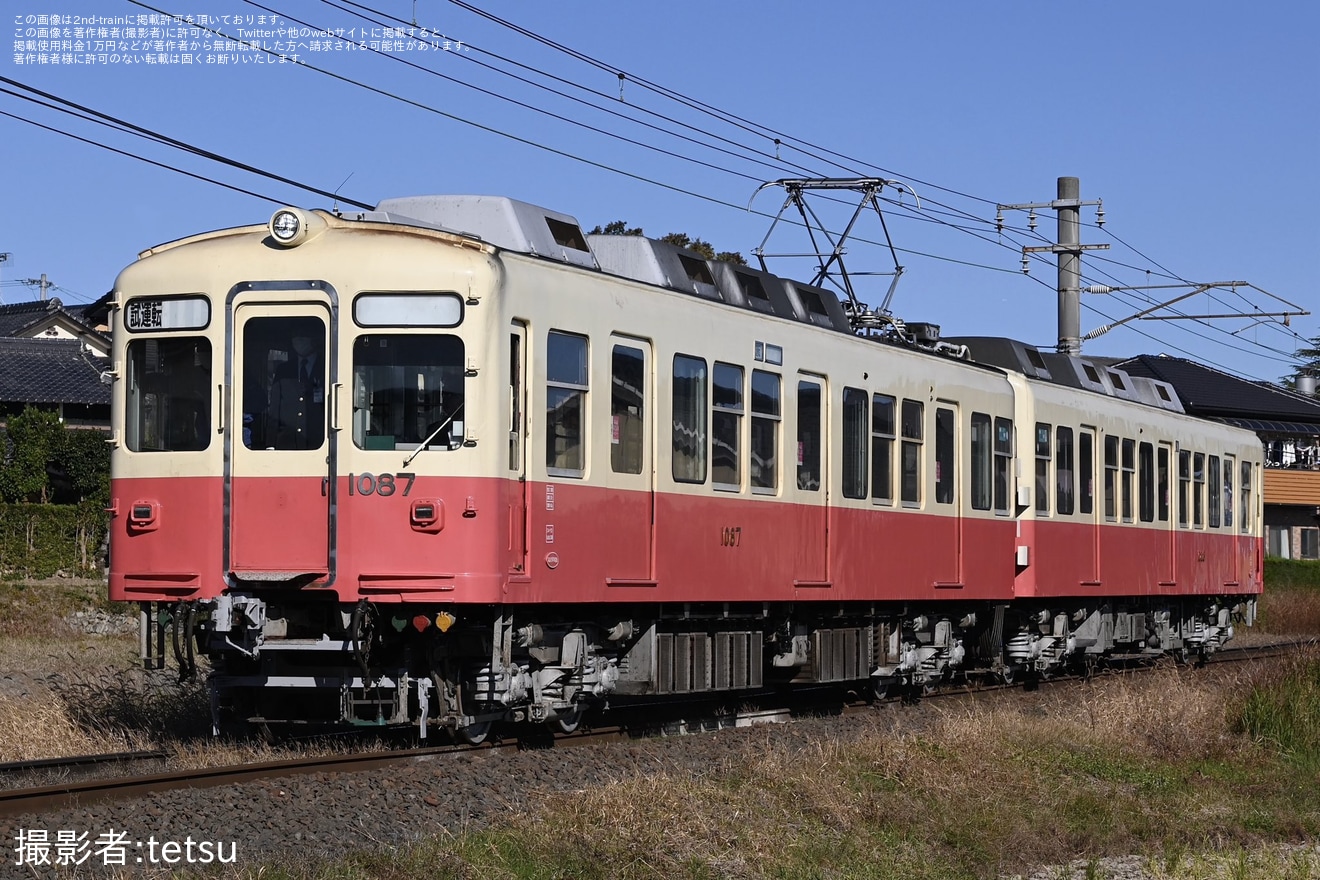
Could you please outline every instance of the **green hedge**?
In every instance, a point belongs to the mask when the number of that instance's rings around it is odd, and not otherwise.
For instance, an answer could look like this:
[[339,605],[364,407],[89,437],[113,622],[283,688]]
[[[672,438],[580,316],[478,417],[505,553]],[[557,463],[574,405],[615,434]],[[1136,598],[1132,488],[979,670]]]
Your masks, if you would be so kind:
[[62,505],[27,503],[0,503],[0,578],[46,578],[61,572],[70,576],[99,577],[103,571],[102,547],[106,534],[108,518],[99,502],[87,502],[77,505]]
[[1320,561],[1308,560],[1285,559],[1276,557],[1266,557],[1265,562],[1265,589],[1320,589]]

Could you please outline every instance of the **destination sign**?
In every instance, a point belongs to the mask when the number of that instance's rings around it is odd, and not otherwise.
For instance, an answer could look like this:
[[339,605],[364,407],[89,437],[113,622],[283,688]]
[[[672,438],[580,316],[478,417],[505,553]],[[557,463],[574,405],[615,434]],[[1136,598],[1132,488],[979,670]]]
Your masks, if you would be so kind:
[[199,296],[164,298],[137,298],[129,300],[125,308],[124,327],[131,332],[141,332],[167,330],[192,330],[205,328],[209,324],[210,306],[206,298]]

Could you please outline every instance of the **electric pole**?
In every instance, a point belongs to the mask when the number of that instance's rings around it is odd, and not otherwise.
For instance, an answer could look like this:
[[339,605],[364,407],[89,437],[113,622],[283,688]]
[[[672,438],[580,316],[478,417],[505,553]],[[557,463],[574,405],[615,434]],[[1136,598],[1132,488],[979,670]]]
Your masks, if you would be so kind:
[[1079,233],[1079,210],[1081,206],[1097,205],[1097,225],[1104,226],[1103,200],[1085,201],[1080,200],[1080,183],[1077,177],[1059,177],[1057,181],[1057,199],[1052,202],[1008,205],[998,205],[997,228],[1002,231],[1004,210],[1026,210],[1030,211],[1028,226],[1033,231],[1036,227],[1036,209],[1051,209],[1057,212],[1057,244],[1022,248],[1022,272],[1029,273],[1029,253],[1050,252],[1058,254],[1058,353],[1076,355],[1081,353],[1080,310],[1081,251],[1087,250],[1108,249],[1109,244],[1081,244]]

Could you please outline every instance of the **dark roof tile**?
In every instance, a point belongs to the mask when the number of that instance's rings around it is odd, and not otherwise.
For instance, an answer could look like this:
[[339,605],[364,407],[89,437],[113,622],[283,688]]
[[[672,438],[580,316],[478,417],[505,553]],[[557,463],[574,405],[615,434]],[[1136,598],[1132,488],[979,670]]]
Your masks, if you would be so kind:
[[1320,402],[1274,385],[1246,380],[1207,366],[1184,359],[1166,356],[1141,355],[1118,363],[1117,367],[1132,375],[1149,377],[1167,382],[1174,387],[1187,412],[1198,416],[1257,419],[1320,423]]
[[36,340],[0,338],[0,401],[42,404],[65,403],[94,404],[110,404],[110,388],[100,382],[100,374],[109,368],[109,361],[92,356],[77,340],[43,339]]

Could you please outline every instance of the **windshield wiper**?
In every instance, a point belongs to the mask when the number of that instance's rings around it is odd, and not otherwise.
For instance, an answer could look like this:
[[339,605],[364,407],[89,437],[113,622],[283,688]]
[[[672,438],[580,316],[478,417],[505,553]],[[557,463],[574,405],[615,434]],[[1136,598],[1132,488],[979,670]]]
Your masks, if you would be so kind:
[[449,426],[460,412],[465,404],[465,402],[459,405],[455,410],[446,420],[436,427],[434,431],[426,438],[420,444],[404,461],[402,466],[406,467],[425,449],[432,440]]

